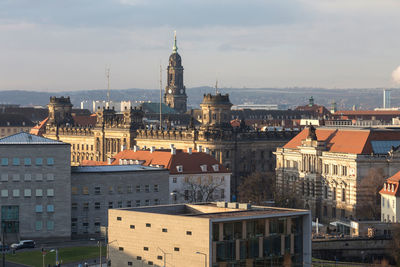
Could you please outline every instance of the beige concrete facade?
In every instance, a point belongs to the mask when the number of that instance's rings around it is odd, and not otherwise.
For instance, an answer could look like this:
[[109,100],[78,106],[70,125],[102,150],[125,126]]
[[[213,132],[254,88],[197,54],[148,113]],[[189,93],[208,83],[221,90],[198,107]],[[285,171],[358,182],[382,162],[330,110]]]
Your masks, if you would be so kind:
[[259,266],[282,265],[284,256],[292,262],[304,266],[310,266],[311,256],[311,217],[309,211],[261,207],[240,206],[236,203],[223,203],[222,207],[214,203],[200,203],[191,205],[185,204],[129,209],[115,209],[109,210],[109,222],[108,237],[110,244],[109,256],[111,260],[111,266],[185,266],[198,267],[209,266],[220,267],[235,264],[242,266]]

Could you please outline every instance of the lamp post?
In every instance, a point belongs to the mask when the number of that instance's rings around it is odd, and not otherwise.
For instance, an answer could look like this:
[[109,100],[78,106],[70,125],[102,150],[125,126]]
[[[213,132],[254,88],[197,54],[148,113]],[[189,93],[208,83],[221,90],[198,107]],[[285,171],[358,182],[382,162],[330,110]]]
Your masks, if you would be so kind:
[[201,253],[203,252],[196,251],[196,254],[199,254],[204,255],[205,262],[204,263],[205,265],[203,266],[207,267],[207,254],[205,253]]

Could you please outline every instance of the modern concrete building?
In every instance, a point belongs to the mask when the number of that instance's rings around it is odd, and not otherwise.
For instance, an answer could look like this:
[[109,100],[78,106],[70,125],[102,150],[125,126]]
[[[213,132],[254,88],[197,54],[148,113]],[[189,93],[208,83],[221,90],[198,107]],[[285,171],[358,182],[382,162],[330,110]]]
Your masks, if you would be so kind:
[[71,232],[71,211],[70,207],[71,199],[70,168],[70,145],[65,143],[22,132],[0,139],[0,195],[1,217],[1,228],[5,231],[7,240],[12,240],[34,238],[70,238]]
[[313,215],[325,223],[339,218],[344,219],[376,219],[374,218],[360,218],[359,213],[360,208],[366,208],[364,200],[368,197],[362,187],[362,180],[368,176],[371,171],[378,170],[388,177],[400,170],[399,144],[400,146],[400,130],[396,129],[321,127],[316,129],[312,126],[305,129],[285,145],[274,152],[277,158],[276,173],[276,180],[278,189],[288,194],[298,195],[304,202],[304,207],[311,210]]
[[400,222],[400,193],[399,186],[400,176],[400,172],[397,172],[396,174],[387,179],[383,187],[380,191],[381,199],[381,221],[384,222],[394,222],[392,223]]
[[281,266],[285,263],[289,266],[311,266],[311,216],[310,211],[257,206],[246,204],[218,202],[216,203],[182,204],[138,208],[116,209],[109,209],[109,222],[108,239],[110,243],[109,248],[109,256],[111,260],[111,266],[189,266],[193,267],[214,266]]
[[109,166],[88,166],[72,167],[71,182],[71,188],[72,198],[70,206],[71,208],[71,230],[73,235],[98,235],[100,232],[100,226],[108,226],[108,209],[115,208],[146,206],[163,204],[167,204],[169,200],[168,175],[168,170],[161,168],[152,167],[137,165]]

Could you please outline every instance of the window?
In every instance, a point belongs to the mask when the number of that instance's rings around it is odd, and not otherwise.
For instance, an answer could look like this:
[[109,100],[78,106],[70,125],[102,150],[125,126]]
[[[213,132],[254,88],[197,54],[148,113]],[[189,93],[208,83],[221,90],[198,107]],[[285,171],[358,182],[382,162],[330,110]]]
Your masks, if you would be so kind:
[[347,176],[347,166],[342,166],[342,176]]
[[324,173],[327,174],[329,173],[329,164],[324,164]]
[[13,166],[19,166],[20,164],[20,159],[18,158],[13,158]]
[[342,201],[345,202],[346,200],[346,189],[344,188],[342,188]]
[[8,174],[7,173],[3,174],[5,173],[1,174],[1,180],[0,181],[3,182],[7,182],[8,180]]
[[177,183],[177,178],[174,177],[173,179],[173,183]]
[[122,217],[117,217],[117,220],[120,221],[122,220]]
[[160,255],[158,255],[157,258],[158,260],[162,260],[164,258]]
[[142,206],[141,205],[141,201],[140,200],[136,200],[136,207]]
[[78,188],[76,187],[71,187],[71,194],[73,195],[77,195],[78,193]]
[[95,209],[98,209],[96,210],[100,209],[101,205],[100,206],[100,202],[95,202]]
[[333,200],[336,200],[336,188],[333,188],[333,192],[332,197]]
[[141,189],[141,187],[142,186],[138,185],[136,187],[136,192],[139,193],[140,193]]
[[146,223],[146,227],[151,227],[151,224],[150,223]]
[[142,260],[142,257],[141,256],[137,256],[137,260]]
[[128,262],[128,266],[133,266],[132,262]]
[[186,235],[192,235],[192,232],[190,231],[186,231]]
[[89,193],[88,187],[84,187],[82,188],[82,192],[84,195],[88,195]]
[[36,221],[35,229],[38,231],[42,230],[42,225],[43,227],[42,223],[43,225],[42,221]]
[[215,165],[212,165],[214,171],[217,172],[219,171],[219,165],[217,164],[213,164]]
[[149,206],[150,205],[150,201],[151,200],[147,199],[145,201],[145,206]]
[[109,194],[113,194],[114,191],[113,186],[110,186],[108,192],[109,190]]
[[156,183],[153,187],[154,192],[159,192],[159,188],[157,184]]
[[323,216],[327,216],[327,206],[324,206],[323,209]]
[[123,190],[122,186],[118,186],[117,188],[118,194],[123,194]]
[[26,166],[30,166],[31,164],[31,158],[24,158],[24,165]]
[[168,231],[165,227],[164,229],[163,227],[162,232],[168,232]]
[[32,179],[31,174],[27,174],[27,172],[24,176],[24,181],[31,181]]
[[174,247],[174,251],[180,251],[179,247]]
[[135,225],[130,225],[130,229],[135,229]]
[[132,187],[133,186],[129,185],[125,188],[127,188],[127,193],[132,193]]
[[1,197],[8,197],[8,190],[6,189],[2,189],[1,192]]
[[336,175],[338,174],[338,166],[337,165],[333,165],[333,174]]
[[52,166],[50,165],[54,165],[54,158],[47,158],[47,165]]
[[83,203],[83,210],[87,210],[85,211],[89,210],[89,204],[90,203],[87,202]]
[[201,171],[203,172],[207,172],[207,165],[200,165]]
[[13,181],[20,181],[20,174],[13,174]]
[[153,265],[153,262],[152,261],[148,261],[148,265]]
[[177,165],[179,166],[176,166],[178,172],[183,172],[183,166],[181,165]]
[[336,218],[336,209],[334,206],[332,209],[332,217],[335,218]]
[[36,158],[35,162],[37,166],[39,166],[43,165],[43,159],[41,158]]
[[150,192],[149,186],[150,187],[149,185],[145,185],[145,192],[148,193]]
[[47,230],[54,230],[54,221],[47,221]]
[[132,207],[132,201],[127,201],[126,207]]
[[54,205],[53,204],[49,204],[48,206],[47,204],[47,212],[54,212]]
[[220,192],[220,198],[223,199],[225,198],[225,194],[224,191],[225,193],[224,189],[221,189]]
[[382,207],[386,206],[385,205],[385,198],[382,198]]
[[71,205],[71,209],[76,210],[78,206],[78,204],[76,203],[72,203]]
[[123,251],[125,249],[123,247],[119,247],[119,251]]
[[20,190],[18,189],[13,189],[13,197],[19,197],[20,195]]
[[31,189],[24,189],[24,196],[27,197],[31,197]]
[[119,207],[117,208],[122,208],[122,201],[118,201],[117,206]]
[[54,189],[50,188],[48,189],[47,190],[47,196],[49,197],[53,197],[54,195]]
[[36,181],[42,181],[43,179],[43,174],[36,174]]
[[324,186],[324,198],[327,199],[328,197],[328,187],[326,186]]
[[145,250],[143,251],[148,251],[150,249],[147,247],[142,248]]
[[49,181],[53,181],[54,179],[54,174],[52,173],[48,173],[47,176],[47,180]]
[[35,210],[37,213],[42,213],[43,211],[43,206],[41,205],[36,205]]
[[154,199],[154,205],[159,205],[160,204],[159,199]]
[[4,166],[8,166],[8,158],[1,158],[1,165]]
[[111,208],[109,209],[113,208],[113,202],[109,202],[108,204],[108,208]]
[[95,187],[95,191],[94,189],[96,195],[100,195],[101,193],[101,188],[99,187]]

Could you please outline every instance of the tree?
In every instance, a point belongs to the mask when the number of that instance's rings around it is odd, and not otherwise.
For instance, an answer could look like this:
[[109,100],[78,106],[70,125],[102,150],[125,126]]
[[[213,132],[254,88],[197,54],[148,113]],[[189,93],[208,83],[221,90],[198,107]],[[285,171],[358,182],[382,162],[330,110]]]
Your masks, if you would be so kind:
[[380,200],[381,198],[379,193],[385,181],[386,177],[384,173],[383,169],[371,168],[366,176],[362,178],[357,191],[357,217],[360,219],[366,219],[370,220],[377,219],[379,220],[381,215],[381,204]]
[[224,198],[224,193],[220,191],[224,189],[225,182],[224,179],[218,177],[214,177],[210,175],[207,177],[186,177],[180,192],[177,192],[178,195],[184,198],[184,200],[190,203],[193,202],[207,202],[211,201],[220,200]]
[[392,248],[390,249],[390,253],[396,262],[396,266],[400,266],[400,223],[393,223],[395,224],[391,224],[392,228]]
[[265,201],[274,199],[275,185],[275,173],[271,172],[265,173],[255,172],[244,178],[238,188],[238,194],[240,202],[247,202],[259,205],[264,203]]

